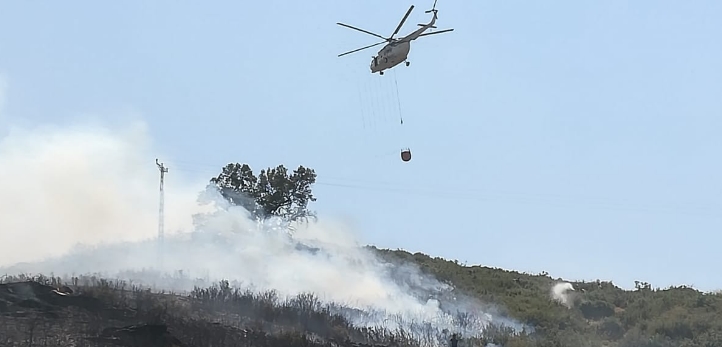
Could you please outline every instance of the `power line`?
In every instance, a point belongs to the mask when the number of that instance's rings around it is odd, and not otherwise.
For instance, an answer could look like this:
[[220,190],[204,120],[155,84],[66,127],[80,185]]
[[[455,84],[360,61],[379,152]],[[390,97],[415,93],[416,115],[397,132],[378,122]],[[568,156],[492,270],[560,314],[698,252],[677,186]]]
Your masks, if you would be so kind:
[[684,215],[700,217],[711,217],[718,219],[719,215],[714,213],[714,207],[694,207],[686,209],[681,206],[647,206],[635,204],[627,204],[616,201],[583,201],[567,199],[534,198],[534,195],[526,196],[509,196],[493,194],[480,194],[471,190],[467,192],[453,191],[445,191],[418,189],[383,187],[351,184],[320,182],[316,182],[317,185],[377,192],[388,192],[428,197],[436,199],[469,200],[483,202],[504,203],[562,208],[588,208],[606,210]]
[[[719,206],[687,204],[664,205],[660,204],[653,206],[646,204],[639,204],[619,199],[573,195],[532,193],[470,187],[460,188],[435,186],[435,188],[406,187],[397,183],[375,181],[351,178],[345,178],[324,176],[325,180],[318,180],[315,184],[321,186],[381,193],[391,193],[420,196],[436,199],[469,200],[488,202],[507,203],[526,205],[538,205],[562,208],[577,207],[610,210],[687,215],[719,218],[719,216],[715,211]],[[180,171],[206,174],[216,176],[224,166],[186,162],[177,162],[183,164],[175,170]]]

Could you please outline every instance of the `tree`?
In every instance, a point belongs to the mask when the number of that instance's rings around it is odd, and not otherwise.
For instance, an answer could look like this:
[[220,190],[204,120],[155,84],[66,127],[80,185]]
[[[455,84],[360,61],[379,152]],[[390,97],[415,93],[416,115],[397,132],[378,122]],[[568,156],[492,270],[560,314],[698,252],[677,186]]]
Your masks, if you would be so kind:
[[311,186],[315,183],[316,175],[313,169],[300,166],[290,174],[283,165],[263,170],[256,177],[249,165],[236,163],[226,165],[218,176],[211,179],[211,184],[215,185],[222,195],[234,205],[242,206],[258,218],[267,218],[273,216],[278,216],[293,221],[310,217],[315,217],[314,213],[308,210],[308,203],[316,200],[312,193]]

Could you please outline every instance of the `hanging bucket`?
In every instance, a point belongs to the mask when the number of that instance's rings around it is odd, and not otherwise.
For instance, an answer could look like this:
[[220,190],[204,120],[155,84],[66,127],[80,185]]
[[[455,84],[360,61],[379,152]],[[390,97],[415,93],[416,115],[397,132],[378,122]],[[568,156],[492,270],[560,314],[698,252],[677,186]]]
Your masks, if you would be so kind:
[[402,161],[407,162],[411,160],[411,153],[409,149],[406,149],[401,151],[401,157]]

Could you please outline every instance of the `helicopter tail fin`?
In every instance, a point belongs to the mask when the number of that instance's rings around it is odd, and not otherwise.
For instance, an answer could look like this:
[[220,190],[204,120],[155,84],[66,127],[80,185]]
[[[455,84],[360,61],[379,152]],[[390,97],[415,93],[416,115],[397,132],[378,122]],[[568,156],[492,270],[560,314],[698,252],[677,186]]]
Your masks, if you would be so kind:
[[437,0],[435,0],[433,5],[432,8],[432,9],[425,11],[425,13],[429,13],[433,12],[435,13],[438,11],[434,9],[436,8],[435,7]]

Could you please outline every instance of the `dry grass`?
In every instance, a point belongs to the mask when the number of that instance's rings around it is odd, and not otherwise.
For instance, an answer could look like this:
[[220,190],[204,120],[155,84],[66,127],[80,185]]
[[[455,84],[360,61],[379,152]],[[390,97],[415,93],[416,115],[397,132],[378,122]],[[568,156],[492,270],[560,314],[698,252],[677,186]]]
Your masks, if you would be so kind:
[[[451,335],[448,331],[438,331],[429,326],[414,334],[403,330],[391,331],[387,329],[355,327],[338,313],[339,305],[323,305],[313,294],[303,294],[281,301],[274,291],[256,293],[231,287],[227,280],[207,288],[197,288],[184,295],[153,291],[149,288],[117,280],[108,280],[92,276],[66,278],[39,276],[3,277],[0,281],[0,344],[4,346],[243,346],[285,347],[306,346],[414,346],[446,344]],[[490,329],[481,337],[465,341],[464,346],[484,346],[489,342],[503,340],[512,333],[501,329]],[[54,289],[68,286],[74,292],[66,296]]]

